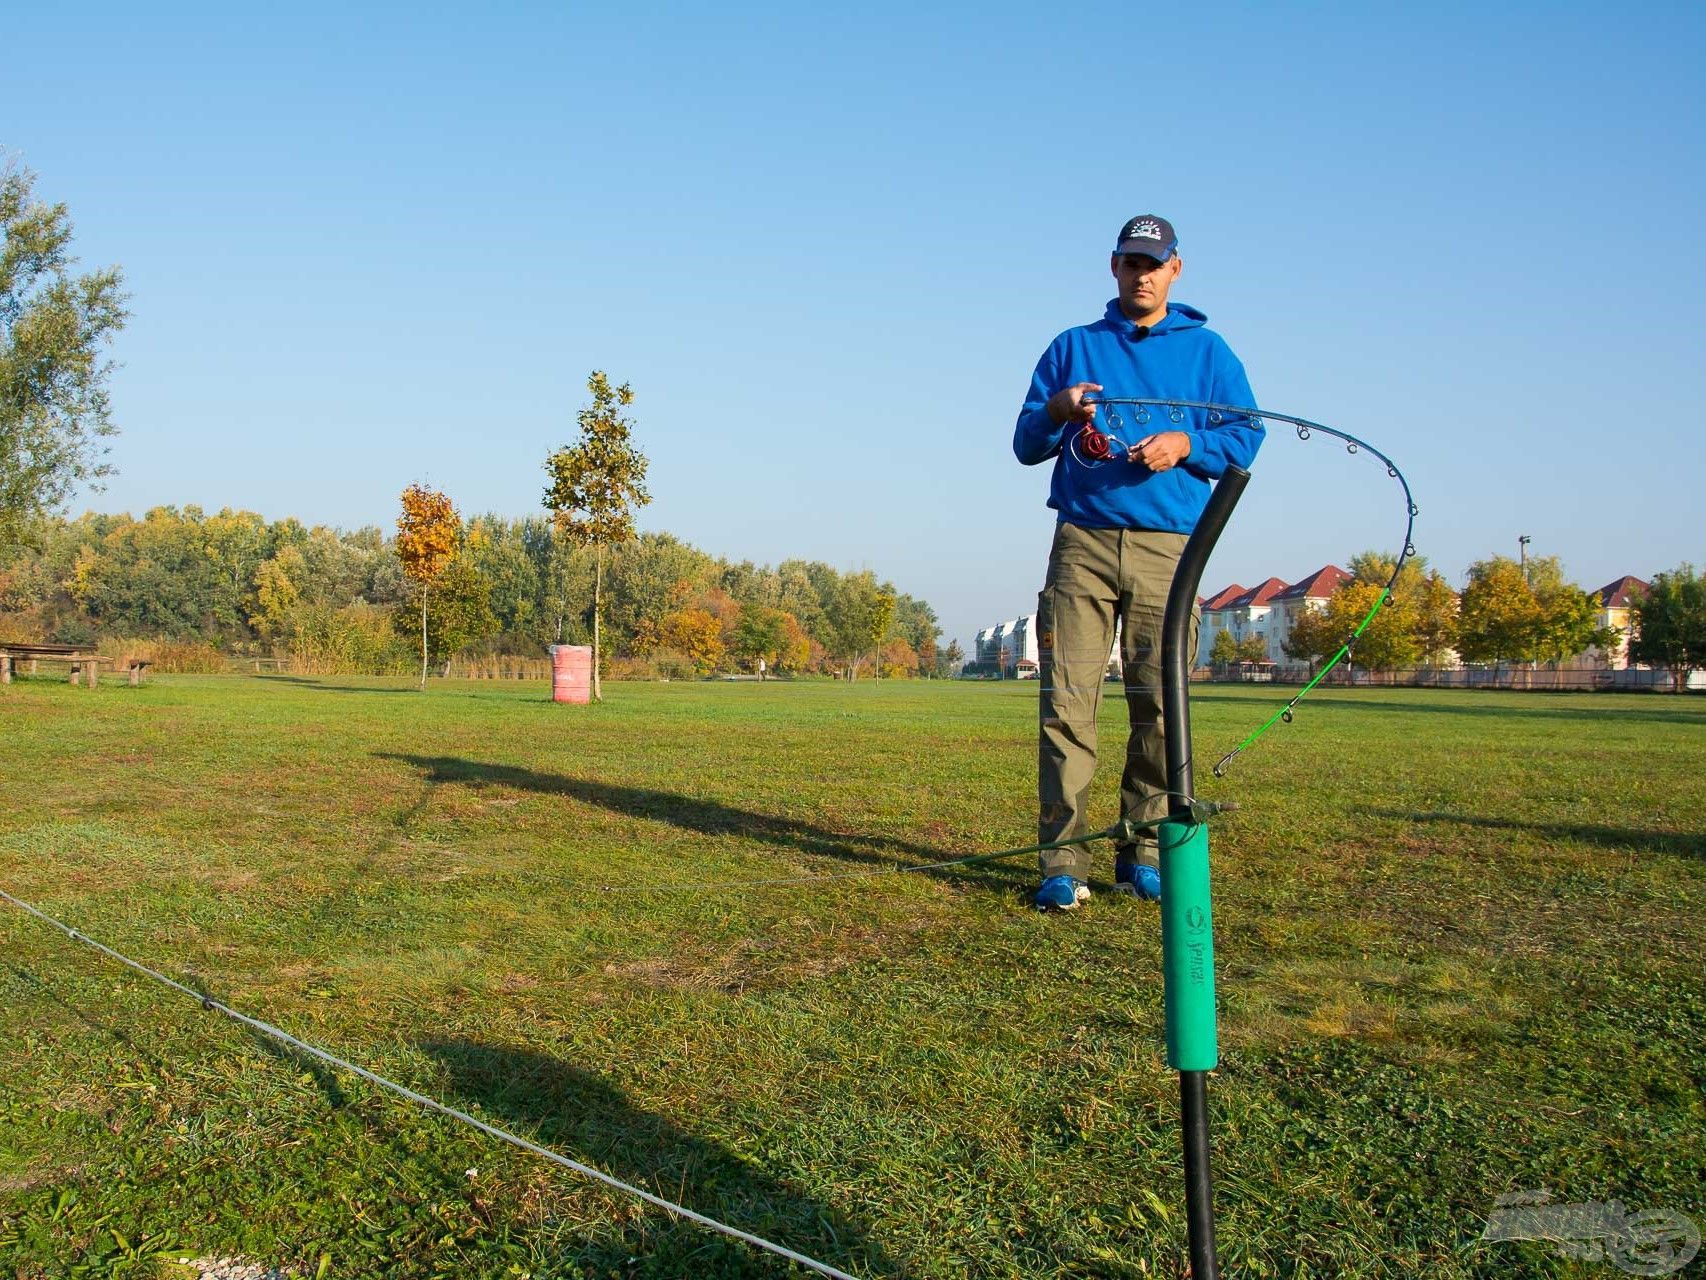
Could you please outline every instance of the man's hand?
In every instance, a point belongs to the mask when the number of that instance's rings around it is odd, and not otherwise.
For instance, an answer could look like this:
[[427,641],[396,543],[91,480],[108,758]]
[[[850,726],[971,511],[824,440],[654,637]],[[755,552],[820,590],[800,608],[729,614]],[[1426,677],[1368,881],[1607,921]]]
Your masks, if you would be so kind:
[[1176,431],[1166,431],[1146,436],[1128,450],[1128,461],[1141,464],[1154,472],[1163,472],[1173,468],[1189,455],[1191,446],[1187,433]]
[[1085,395],[1103,390],[1102,385],[1085,382],[1074,385],[1054,394],[1045,404],[1045,410],[1056,424],[1065,425],[1069,423],[1088,424],[1094,421],[1096,405],[1083,402]]

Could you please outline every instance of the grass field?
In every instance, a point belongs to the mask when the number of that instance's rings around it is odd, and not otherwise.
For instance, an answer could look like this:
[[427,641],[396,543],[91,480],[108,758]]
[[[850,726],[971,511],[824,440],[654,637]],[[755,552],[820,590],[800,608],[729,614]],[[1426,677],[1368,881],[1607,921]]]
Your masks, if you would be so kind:
[[[1029,910],[1032,858],[948,872],[733,890],[735,880],[880,868],[1022,845],[1033,839],[1034,685],[941,683],[612,685],[602,707],[552,707],[540,686],[217,677],[176,677],[91,691],[28,678],[0,692],[0,888],[215,996],[404,1083],[709,1214],[866,1277],[1179,1276],[1184,1244],[1175,1078],[1163,1061],[1157,910],[1104,892],[1073,917]],[[1527,1189],[1706,1218],[1706,704],[1697,698],[1320,691],[1217,781],[1205,766],[1274,709],[1278,690],[1207,686],[1194,695],[1200,793],[1242,804],[1213,828],[1223,1063],[1211,1081],[1221,1253],[1227,1277],[1607,1276],[1621,1273],[1531,1244],[1477,1242],[1497,1195]],[[172,1276],[177,1257],[232,1253],[326,1277],[712,1277],[790,1275],[786,1264],[642,1206],[282,1049],[0,905],[0,1276]],[[1098,813],[1113,821],[1114,776],[1104,769]],[[1109,703],[1102,724],[1117,746],[1123,709]]]

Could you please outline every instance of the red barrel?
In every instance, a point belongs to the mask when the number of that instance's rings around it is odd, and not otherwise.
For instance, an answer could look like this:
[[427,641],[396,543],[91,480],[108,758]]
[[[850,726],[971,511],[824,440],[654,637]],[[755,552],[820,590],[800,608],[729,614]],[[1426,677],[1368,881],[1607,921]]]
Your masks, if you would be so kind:
[[554,702],[585,704],[590,703],[592,663],[592,650],[590,646],[552,645],[550,649],[553,669],[553,698]]

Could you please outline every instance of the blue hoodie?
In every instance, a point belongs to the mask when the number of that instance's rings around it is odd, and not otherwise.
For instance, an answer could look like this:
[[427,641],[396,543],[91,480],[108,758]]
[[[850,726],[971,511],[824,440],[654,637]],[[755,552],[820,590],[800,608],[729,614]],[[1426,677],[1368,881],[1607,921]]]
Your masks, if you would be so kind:
[[1243,366],[1220,336],[1203,326],[1207,316],[1190,306],[1169,302],[1166,316],[1142,337],[1115,300],[1110,302],[1101,321],[1060,333],[1039,361],[1014,432],[1013,450],[1019,461],[1029,466],[1056,458],[1048,504],[1065,521],[1092,528],[1129,528],[1184,533],[1192,531],[1207,501],[1211,484],[1230,464],[1248,468],[1260,445],[1265,430],[1242,415],[1214,421],[1206,410],[1185,410],[1176,422],[1165,409],[1149,407],[1147,423],[1138,423],[1136,406],[1110,406],[1097,409],[1096,425],[1130,447],[1146,436],[1168,430],[1182,431],[1190,438],[1190,453],[1178,466],[1159,474],[1121,457],[1089,466],[1067,446],[1081,427],[1054,424],[1044,406],[1052,394],[1082,381],[1102,384],[1101,396],[1175,399],[1255,407]]

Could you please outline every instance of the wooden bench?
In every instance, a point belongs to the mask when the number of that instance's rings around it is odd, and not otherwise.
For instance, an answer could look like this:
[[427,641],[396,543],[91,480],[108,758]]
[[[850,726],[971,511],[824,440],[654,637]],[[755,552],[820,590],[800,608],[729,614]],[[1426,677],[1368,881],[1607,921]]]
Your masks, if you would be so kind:
[[30,674],[35,674],[40,660],[63,661],[69,665],[69,682],[75,686],[85,680],[90,688],[98,687],[100,668],[103,663],[127,671],[130,686],[139,686],[143,682],[147,668],[152,665],[151,660],[131,657],[118,660],[107,658],[82,646],[39,644],[0,644],[0,683],[11,683],[17,661],[28,661]]
[[88,686],[92,688],[98,684],[99,665],[106,660],[87,646],[73,645],[18,643],[0,644],[0,683],[11,683],[17,662],[21,660],[29,660],[33,674],[40,659],[68,662],[70,670],[70,683],[78,684],[86,670]]

